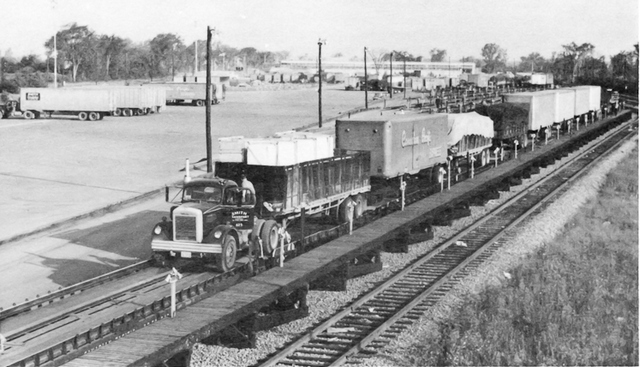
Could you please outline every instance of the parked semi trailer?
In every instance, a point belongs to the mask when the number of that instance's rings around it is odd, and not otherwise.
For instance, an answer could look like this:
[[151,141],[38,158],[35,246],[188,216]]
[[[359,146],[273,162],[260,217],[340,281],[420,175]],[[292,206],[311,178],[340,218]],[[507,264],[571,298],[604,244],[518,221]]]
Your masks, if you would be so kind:
[[18,109],[26,119],[40,118],[42,116],[50,117],[54,113],[58,114],[76,116],[82,121],[87,120],[93,121],[102,119],[106,115],[110,115],[115,108],[115,96],[106,89],[54,88],[21,88]]
[[[153,85],[166,89],[166,104],[178,104],[189,103],[196,106],[204,106],[206,99],[206,83],[161,83]],[[226,89],[224,84],[211,83],[211,98],[212,104],[218,104],[225,100],[226,93]]]
[[123,116],[146,115],[150,113],[159,113],[166,108],[166,90],[163,88],[154,87],[150,85],[142,86],[87,86],[79,87],[76,89],[89,90],[106,90],[113,95],[114,104],[114,108],[111,112],[111,116]]

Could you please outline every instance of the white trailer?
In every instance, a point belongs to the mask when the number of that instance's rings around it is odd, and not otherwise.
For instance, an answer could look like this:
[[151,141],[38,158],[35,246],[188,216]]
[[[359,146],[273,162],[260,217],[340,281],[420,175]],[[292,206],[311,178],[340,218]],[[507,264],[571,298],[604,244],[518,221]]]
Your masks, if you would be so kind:
[[[206,83],[163,83],[155,85],[163,87],[166,91],[166,104],[175,104],[190,103],[196,106],[204,106],[206,98]],[[211,83],[211,96],[212,104],[217,104],[221,102],[225,99],[225,86],[222,84]]]
[[538,92],[528,92],[505,94],[505,102],[526,104],[529,110],[528,127],[529,130],[536,131],[540,129],[551,125],[555,122],[556,114],[556,96],[554,91],[540,91]]
[[576,95],[574,90],[566,89],[558,89],[547,92],[555,95],[556,102],[555,105],[555,115],[554,122],[559,123],[564,121],[573,119],[577,114],[575,110],[575,99]]
[[114,101],[114,109],[112,113],[113,116],[122,116],[145,115],[151,113],[158,113],[166,108],[166,89],[149,86],[89,86],[87,87],[80,87],[84,90],[90,89],[93,90],[98,90],[102,89],[106,90],[113,95]]
[[111,114],[115,108],[115,96],[105,89],[55,88],[21,88],[19,109],[26,119],[39,118],[42,114],[50,117],[53,113],[76,116],[81,120],[89,120],[93,121],[102,119],[106,115]]

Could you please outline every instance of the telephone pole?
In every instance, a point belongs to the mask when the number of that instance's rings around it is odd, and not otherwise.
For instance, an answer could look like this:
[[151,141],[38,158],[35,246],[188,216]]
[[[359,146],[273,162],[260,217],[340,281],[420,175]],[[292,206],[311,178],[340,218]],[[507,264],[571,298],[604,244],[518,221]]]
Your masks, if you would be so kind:
[[321,58],[321,54],[322,44],[326,44],[326,40],[319,39],[318,42],[319,49],[318,64],[319,86],[318,90],[319,100],[318,106],[319,116],[319,127],[322,128],[322,75]]
[[211,38],[212,32],[215,31],[215,27],[212,31],[209,26],[207,28],[207,59],[206,82],[206,93],[205,97],[206,111],[206,138],[207,160],[207,172],[209,173],[213,172],[212,153],[211,128]]

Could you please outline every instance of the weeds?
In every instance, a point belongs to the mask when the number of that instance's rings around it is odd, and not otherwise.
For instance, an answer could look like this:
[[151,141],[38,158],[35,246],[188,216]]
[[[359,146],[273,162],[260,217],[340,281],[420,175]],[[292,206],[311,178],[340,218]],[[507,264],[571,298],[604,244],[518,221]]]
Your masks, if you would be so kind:
[[414,346],[412,361],[416,365],[638,365],[638,163],[636,150],[631,159],[622,163],[609,175],[598,198],[589,203],[554,242],[538,250],[509,272],[513,277],[501,286],[488,288],[479,294],[469,297],[450,319],[443,321],[432,335]]

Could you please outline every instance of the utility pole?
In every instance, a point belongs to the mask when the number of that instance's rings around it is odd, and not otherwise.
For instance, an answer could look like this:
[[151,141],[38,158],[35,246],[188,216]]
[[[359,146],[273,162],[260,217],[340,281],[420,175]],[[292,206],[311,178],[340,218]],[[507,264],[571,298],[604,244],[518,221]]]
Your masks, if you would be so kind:
[[322,128],[322,77],[321,56],[321,49],[323,44],[326,44],[326,40],[319,39],[318,42],[319,49],[318,64],[319,86],[318,90],[319,98],[318,108],[319,112],[319,127]]
[[393,95],[393,83],[392,74],[393,76],[392,68],[393,52],[391,52],[390,55],[390,66],[389,81],[390,95],[390,99],[392,99]]
[[366,54],[368,48],[364,47],[364,79],[365,87],[364,85],[365,95],[365,109],[368,109],[368,85],[367,66],[367,58]]
[[198,69],[198,51],[197,47],[198,43],[198,40],[195,40],[194,45],[195,50],[194,51],[194,77],[197,73]]
[[406,99],[406,54],[407,53],[403,54],[403,83],[404,95],[404,99]]
[[56,38],[57,32],[55,32],[53,38],[53,44],[54,48],[53,55],[52,55],[54,58],[54,88],[57,88],[57,43]]
[[212,153],[211,128],[211,59],[211,35],[215,28],[212,30],[208,25],[207,30],[207,59],[206,82],[206,94],[205,98],[206,110],[206,138],[207,160],[207,172],[209,173],[213,172]]

